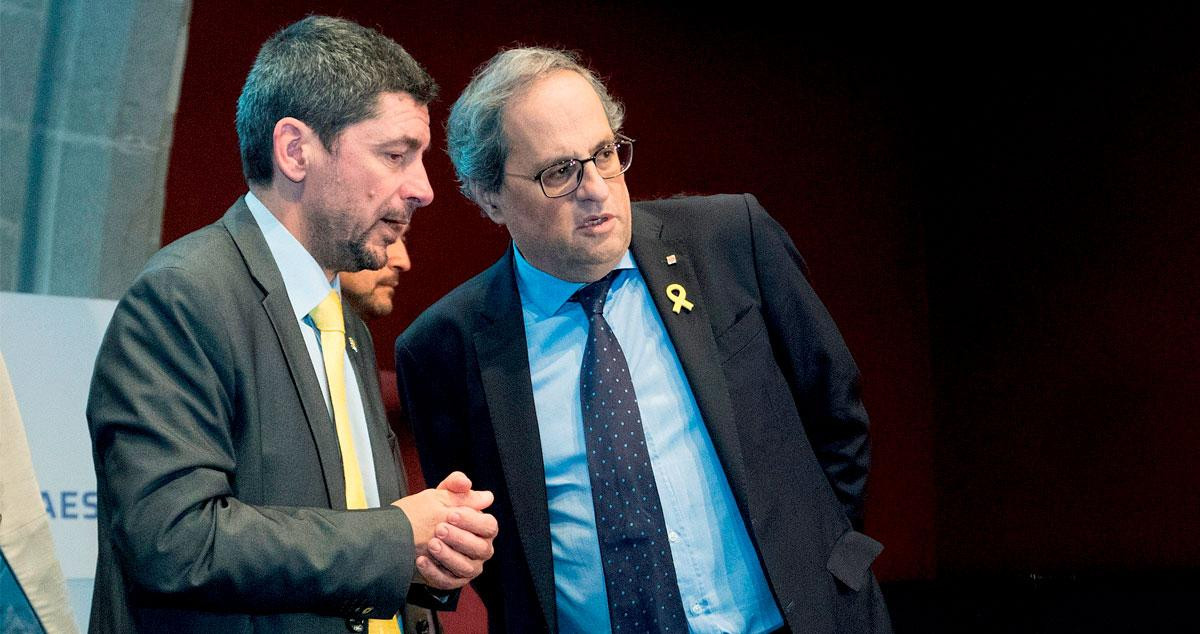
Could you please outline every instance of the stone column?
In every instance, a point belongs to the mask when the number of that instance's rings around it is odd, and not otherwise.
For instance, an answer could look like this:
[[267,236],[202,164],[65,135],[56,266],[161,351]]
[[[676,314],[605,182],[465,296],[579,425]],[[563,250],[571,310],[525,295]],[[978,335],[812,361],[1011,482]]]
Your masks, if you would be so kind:
[[115,299],[120,296],[159,244],[166,173],[187,37],[191,0],[0,0],[0,290]]

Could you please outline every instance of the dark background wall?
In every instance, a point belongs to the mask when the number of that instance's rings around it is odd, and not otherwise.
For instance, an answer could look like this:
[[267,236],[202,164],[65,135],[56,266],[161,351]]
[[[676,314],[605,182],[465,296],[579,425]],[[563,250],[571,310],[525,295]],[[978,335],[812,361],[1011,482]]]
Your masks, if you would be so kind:
[[942,570],[1092,571],[1200,566],[1200,471],[1194,461],[1200,444],[1200,292],[1200,189],[1200,53],[1194,21],[1159,20],[1121,24],[1084,19],[1072,29],[1029,29],[1023,46],[1012,46],[1013,38],[983,34],[953,42],[976,54],[948,64],[939,105],[926,111],[925,125],[939,125],[940,156],[921,156],[925,202],[937,441],[939,513],[938,563]]
[[506,237],[456,192],[440,124],[473,69],[502,46],[521,42],[579,49],[628,106],[626,133],[638,140],[636,162],[627,178],[636,199],[681,193],[753,192],[788,230],[811,267],[814,284],[835,316],[863,371],[875,447],[867,530],[888,546],[875,567],[881,580],[895,582],[984,575],[1092,575],[1200,568],[1200,470],[1192,464],[1200,442],[1200,360],[1197,152],[1200,142],[1200,53],[1194,16],[963,16],[952,29],[941,26],[948,16],[886,15],[867,21],[824,15],[787,16],[592,4],[480,7],[449,3],[292,3],[282,10],[270,3],[206,1],[195,5],[167,188],[163,243],[215,220],[244,189],[233,126],[234,103],[257,48],[272,32],[311,11],[339,15],[377,27],[403,44],[442,83],[443,97],[432,106],[436,150],[426,157],[437,200],[417,215],[409,243],[415,270],[402,279],[395,316],[373,326],[381,364],[389,366],[392,339],[427,305],[499,257]]

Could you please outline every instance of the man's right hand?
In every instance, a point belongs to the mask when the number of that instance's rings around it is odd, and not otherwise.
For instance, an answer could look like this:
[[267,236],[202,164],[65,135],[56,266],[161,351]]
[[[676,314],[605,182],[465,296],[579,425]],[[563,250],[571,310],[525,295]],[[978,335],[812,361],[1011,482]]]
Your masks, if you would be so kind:
[[463,473],[455,471],[448,476],[435,488],[405,497],[391,503],[405,512],[412,527],[417,558],[413,581],[444,590],[460,588],[482,572],[483,563],[494,554],[492,543],[498,531],[497,523],[494,517],[481,511],[492,504],[494,497],[490,491],[474,491],[470,481]]

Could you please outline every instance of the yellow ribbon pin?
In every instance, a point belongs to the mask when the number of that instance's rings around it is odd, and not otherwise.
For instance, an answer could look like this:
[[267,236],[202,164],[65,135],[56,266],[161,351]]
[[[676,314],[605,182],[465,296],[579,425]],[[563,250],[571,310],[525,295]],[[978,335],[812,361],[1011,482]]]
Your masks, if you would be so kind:
[[672,309],[674,313],[679,314],[682,308],[691,311],[695,305],[686,299],[686,289],[680,284],[674,283],[667,286],[665,290],[668,297],[673,303]]

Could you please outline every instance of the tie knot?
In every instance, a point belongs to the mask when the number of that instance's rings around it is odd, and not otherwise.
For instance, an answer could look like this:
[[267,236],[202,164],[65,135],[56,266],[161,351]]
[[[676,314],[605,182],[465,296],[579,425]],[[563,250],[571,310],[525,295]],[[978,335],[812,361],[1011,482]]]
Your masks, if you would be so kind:
[[591,315],[602,314],[608,291],[619,270],[613,270],[604,277],[597,281],[584,286],[573,294],[570,300],[579,303],[587,313]]
[[317,328],[323,332],[344,332],[344,322],[339,292],[331,291],[309,314]]

